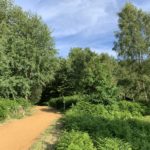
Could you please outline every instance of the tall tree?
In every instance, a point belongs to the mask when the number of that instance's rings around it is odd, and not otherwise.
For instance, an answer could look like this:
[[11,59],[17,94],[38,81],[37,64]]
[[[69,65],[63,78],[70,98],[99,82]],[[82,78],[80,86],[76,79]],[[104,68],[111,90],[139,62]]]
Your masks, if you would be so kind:
[[[0,41],[5,41],[0,43],[0,51],[3,55],[3,59],[0,60],[0,63],[7,65],[7,71],[3,66],[3,70],[0,71],[4,73],[9,71],[9,74],[0,76],[0,87],[1,91],[6,90],[7,95],[0,91],[0,96],[13,98],[18,97],[24,97],[32,99],[37,99],[37,95],[41,92],[43,86],[48,82],[53,79],[55,71],[57,67],[56,58],[56,51],[54,47],[54,41],[48,28],[43,22],[40,17],[24,11],[20,8],[12,4],[8,1],[3,1],[3,5],[7,7],[7,14],[4,10],[5,17],[2,17],[0,24],[0,26],[4,26],[0,34]],[[8,63],[3,63],[6,59]]]
[[[150,49],[150,20],[150,15],[146,13],[141,10],[139,10],[134,6],[130,3],[127,3],[119,14],[119,31],[115,33],[116,37],[116,40],[114,44],[114,49],[118,54],[120,61],[124,61],[123,65],[126,69],[126,76],[124,76],[126,81],[128,80],[128,90],[133,94],[127,93],[125,94],[129,95],[129,96],[134,99],[141,100],[143,99],[148,100],[148,96],[147,94],[145,77],[143,75],[144,71],[143,68],[143,64],[145,60],[149,59]],[[118,83],[123,83],[123,87],[125,87],[125,82],[120,82]],[[145,76],[147,76],[146,73]]]
[[71,68],[71,73],[70,77],[73,84],[74,89],[76,92],[92,95],[95,102],[103,102],[107,103],[113,101],[113,99],[116,99],[118,90],[117,91],[116,84],[113,74],[114,74],[114,70],[116,63],[114,59],[105,54],[101,54],[99,55],[93,52],[88,48],[84,49],[80,48],[73,48],[70,53],[69,56],[69,60]]
[[87,66],[88,62],[89,63],[93,56],[97,55],[88,48],[83,49],[81,48],[72,48],[69,54],[68,61],[69,61],[71,70],[70,75],[71,80],[75,91],[78,92],[82,92],[83,90],[83,85],[81,81],[85,79],[86,75],[85,70]]

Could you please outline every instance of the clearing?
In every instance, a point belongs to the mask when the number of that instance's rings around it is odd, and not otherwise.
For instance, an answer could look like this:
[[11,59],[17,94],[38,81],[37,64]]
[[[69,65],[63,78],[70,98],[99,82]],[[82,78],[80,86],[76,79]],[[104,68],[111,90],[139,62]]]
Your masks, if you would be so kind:
[[37,106],[33,109],[37,110],[33,114],[32,116],[26,117],[22,119],[18,120],[14,120],[11,122],[4,124],[0,125],[0,150],[28,150],[31,146],[36,140],[40,135],[43,132],[51,125],[52,125],[54,121],[58,120],[61,116],[61,114],[51,109],[46,106]]

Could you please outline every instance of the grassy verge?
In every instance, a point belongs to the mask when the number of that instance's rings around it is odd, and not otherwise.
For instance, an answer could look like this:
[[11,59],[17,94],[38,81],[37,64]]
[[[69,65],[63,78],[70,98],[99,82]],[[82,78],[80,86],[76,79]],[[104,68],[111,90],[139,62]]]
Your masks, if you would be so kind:
[[52,126],[51,124],[40,136],[37,140],[31,147],[29,150],[53,150],[55,149],[55,145],[60,134],[61,129],[61,125],[60,121],[54,121]]
[[31,108],[32,106],[30,102],[26,100],[22,99],[15,100],[1,99],[0,100],[0,123],[6,122],[7,121],[11,119],[18,119],[31,114]]

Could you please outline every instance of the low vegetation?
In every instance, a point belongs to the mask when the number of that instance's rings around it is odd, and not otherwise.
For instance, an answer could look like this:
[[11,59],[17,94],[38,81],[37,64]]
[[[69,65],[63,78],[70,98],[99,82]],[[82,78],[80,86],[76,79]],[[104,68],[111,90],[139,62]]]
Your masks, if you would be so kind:
[[115,138],[99,138],[96,142],[96,144],[97,150],[132,150],[132,148],[130,144],[126,143],[119,139]]
[[57,142],[57,146],[56,150],[86,150],[84,149],[93,150],[97,150],[94,147],[91,139],[87,133],[83,133],[79,131],[75,131],[73,130],[70,132],[64,132],[62,137],[60,139],[58,143]]
[[78,95],[75,95],[71,96],[67,96],[63,97],[53,98],[49,100],[49,106],[56,108],[56,109],[65,110],[70,108],[74,105],[79,101],[82,99],[83,99],[84,96]]
[[[140,104],[132,102],[121,101],[111,105],[93,104],[88,102],[82,101],[77,103],[77,105],[67,111],[63,120],[64,130],[68,132],[64,134],[72,135],[73,137],[74,132],[81,132],[87,134],[91,138],[94,145],[96,149],[101,150],[114,149],[129,150],[133,149],[134,150],[145,150],[150,149],[150,136],[149,138],[150,132],[150,121],[146,120],[144,121],[145,115],[147,107]],[[72,150],[67,146],[70,138],[67,140],[63,140],[64,136],[63,134],[59,141],[57,147],[59,148],[60,145],[65,146],[61,149]],[[75,138],[74,148],[79,146],[81,150],[85,150],[80,146],[80,138]],[[89,139],[89,145],[91,142]],[[73,134],[71,133],[73,129]]]
[[10,118],[18,118],[22,117],[29,112],[31,107],[31,103],[29,101],[22,99],[12,100],[4,99],[0,99],[0,121],[3,121]]

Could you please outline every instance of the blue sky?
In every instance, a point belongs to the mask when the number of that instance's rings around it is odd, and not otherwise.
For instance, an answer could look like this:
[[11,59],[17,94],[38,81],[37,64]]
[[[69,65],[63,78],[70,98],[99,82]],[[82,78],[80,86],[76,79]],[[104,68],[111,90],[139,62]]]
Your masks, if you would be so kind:
[[[99,53],[106,52],[113,56],[117,55],[112,50],[114,39],[114,33],[117,29],[117,12],[119,12],[127,0],[15,0],[15,3],[20,6],[25,10],[30,11],[39,15],[43,18],[43,20],[49,27],[53,32],[53,37],[55,38],[56,48],[58,49],[59,55],[64,57],[66,57],[71,47],[90,47],[94,51]],[[138,7],[146,11],[150,11],[150,0],[129,0],[132,2]]]

